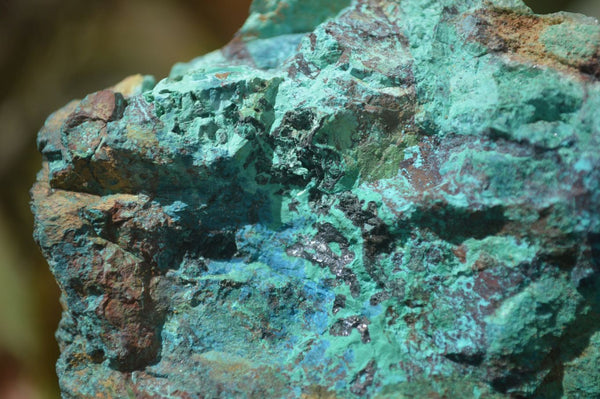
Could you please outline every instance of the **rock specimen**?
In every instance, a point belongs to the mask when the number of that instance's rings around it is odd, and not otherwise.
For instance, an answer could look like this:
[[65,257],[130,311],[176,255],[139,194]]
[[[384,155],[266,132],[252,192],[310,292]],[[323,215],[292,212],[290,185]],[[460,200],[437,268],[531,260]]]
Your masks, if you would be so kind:
[[57,334],[62,353],[57,366],[63,397],[251,398],[296,397],[600,398],[600,82],[600,27],[595,20],[572,14],[535,15],[519,0],[333,0],[256,0],[240,33],[223,49],[173,68],[171,76],[155,84],[152,78],[137,76],[71,103],[51,116],[38,136],[44,163],[32,192],[36,220],[35,235],[63,292],[64,313]]

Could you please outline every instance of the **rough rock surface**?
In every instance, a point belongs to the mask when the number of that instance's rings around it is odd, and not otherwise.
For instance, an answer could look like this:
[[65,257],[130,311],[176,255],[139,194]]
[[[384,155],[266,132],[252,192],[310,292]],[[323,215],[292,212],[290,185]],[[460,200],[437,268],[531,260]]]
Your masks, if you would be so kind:
[[44,163],[32,192],[36,220],[35,235],[63,292],[64,313],[57,334],[62,353],[57,367],[64,398],[158,397],[177,398],[254,397],[297,397],[600,398],[600,111],[600,27],[595,20],[572,14],[535,15],[518,0],[309,0],[256,0],[248,20],[234,40],[222,50],[174,67],[170,77],[155,84],[152,78],[137,76],[69,104],[50,117],[38,136]]

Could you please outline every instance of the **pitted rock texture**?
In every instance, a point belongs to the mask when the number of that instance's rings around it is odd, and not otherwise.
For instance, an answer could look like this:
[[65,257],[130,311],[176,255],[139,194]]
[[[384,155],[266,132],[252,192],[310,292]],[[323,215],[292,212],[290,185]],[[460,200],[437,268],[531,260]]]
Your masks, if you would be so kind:
[[49,117],[37,140],[45,162],[32,191],[36,238],[62,290],[64,313],[57,333],[61,354],[57,367],[63,398],[154,397],[158,398],[275,397],[600,398],[600,154],[600,27],[595,20],[572,14],[535,15],[518,0],[371,0],[341,1],[256,0],[245,26],[226,48],[174,67],[170,76],[156,84],[152,78],[137,76],[69,104]]

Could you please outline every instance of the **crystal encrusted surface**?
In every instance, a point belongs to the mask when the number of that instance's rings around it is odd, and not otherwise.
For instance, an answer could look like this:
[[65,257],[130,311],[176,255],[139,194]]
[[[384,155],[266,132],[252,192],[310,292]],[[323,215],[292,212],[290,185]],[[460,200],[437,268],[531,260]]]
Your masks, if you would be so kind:
[[151,77],[136,76],[63,107],[48,119],[37,140],[45,161],[32,192],[36,237],[63,292],[64,315],[56,335],[62,350],[57,366],[63,397],[416,397],[486,398],[497,397],[599,397],[600,317],[599,131],[600,127],[600,28],[594,20],[576,14],[535,15],[518,0],[256,1],[240,33],[225,48],[174,68],[170,76],[156,84]]

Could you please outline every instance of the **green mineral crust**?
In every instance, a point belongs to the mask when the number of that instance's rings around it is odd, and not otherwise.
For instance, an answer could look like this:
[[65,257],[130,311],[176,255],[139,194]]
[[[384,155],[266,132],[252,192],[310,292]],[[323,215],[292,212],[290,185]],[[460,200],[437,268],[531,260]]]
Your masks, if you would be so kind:
[[67,105],[49,117],[37,140],[45,161],[32,192],[36,237],[62,290],[63,316],[56,335],[62,351],[57,366],[63,398],[600,398],[600,27],[594,19],[567,13],[536,16],[519,0],[255,0],[249,18],[235,38],[222,49],[173,68],[171,75],[157,83],[150,77],[136,76]]

